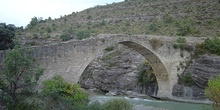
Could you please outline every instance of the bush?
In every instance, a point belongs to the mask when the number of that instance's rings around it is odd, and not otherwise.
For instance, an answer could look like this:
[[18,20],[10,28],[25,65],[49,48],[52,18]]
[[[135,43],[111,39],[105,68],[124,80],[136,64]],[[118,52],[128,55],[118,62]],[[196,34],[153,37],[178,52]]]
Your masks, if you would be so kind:
[[186,39],[183,37],[178,37],[176,41],[177,42],[173,44],[174,49],[179,49],[183,50],[192,51],[193,50],[192,46],[191,46],[186,43]]
[[51,33],[52,31],[50,27],[47,27],[46,29],[47,33]]
[[209,39],[209,38],[205,40],[206,41],[200,44],[197,44],[196,47],[196,53],[199,54],[211,53],[212,54],[220,55],[220,39],[216,37],[213,39]]
[[178,43],[186,43],[186,39],[183,37],[178,37],[176,41]]
[[158,23],[156,22],[158,21],[153,20],[155,21],[152,21],[148,27],[148,30],[152,31],[150,32],[154,32],[158,31],[159,27]]
[[210,53],[220,55],[220,39],[216,37],[213,39],[206,39],[204,43],[204,45],[205,49],[209,51]]
[[192,74],[190,73],[185,73],[187,74],[183,74],[178,76],[179,78],[179,82],[187,86],[191,86],[195,84],[194,79],[193,81]]
[[63,33],[60,37],[61,40],[63,41],[67,41],[72,39],[73,38],[69,35],[65,33]]
[[105,103],[104,104],[103,106],[104,110],[132,110],[133,105],[131,103],[124,99],[115,99],[111,100]]
[[90,32],[87,30],[80,30],[76,32],[77,39],[80,40],[87,38],[91,37],[90,36]]
[[174,21],[172,16],[166,15],[164,16],[163,17],[163,22],[168,24],[173,22]]
[[113,49],[114,51],[114,46],[110,46],[104,49],[104,50],[108,52],[112,51]]
[[183,24],[179,26],[181,27],[178,28],[178,32],[177,35],[181,36],[185,36],[191,33],[192,32],[192,28],[191,25],[187,24]]
[[185,19],[179,21],[181,22],[176,22],[175,25],[177,28],[177,35],[182,36],[190,35],[199,36],[201,34],[199,30],[198,31],[194,25],[195,25],[195,24],[193,20],[189,18],[185,18]]
[[217,78],[209,80],[208,82],[208,86],[205,90],[205,94],[210,100],[214,102],[213,104],[213,108],[216,110],[220,110],[220,76],[217,77]]
[[44,98],[45,102],[45,109],[49,109],[54,108],[61,110],[72,109],[78,109],[82,108],[86,106],[89,100],[88,98],[88,94],[81,90],[79,85],[76,84],[72,85],[64,81],[62,77],[60,76],[56,76],[52,79],[44,82],[43,81],[44,87],[41,93]]

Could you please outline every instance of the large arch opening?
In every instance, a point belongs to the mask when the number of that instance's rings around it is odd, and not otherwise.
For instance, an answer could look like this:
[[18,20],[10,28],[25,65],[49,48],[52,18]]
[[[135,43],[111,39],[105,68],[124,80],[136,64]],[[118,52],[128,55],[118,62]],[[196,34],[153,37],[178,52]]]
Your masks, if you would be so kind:
[[[167,94],[171,94],[170,87],[170,82],[167,70],[163,63],[157,55],[145,47],[141,45],[131,41],[122,41],[124,42],[120,42],[119,44],[123,44],[123,45],[128,47],[129,48],[136,51],[144,57],[149,63],[149,64],[152,68],[152,70],[153,70],[156,77],[156,79],[158,86],[158,91],[157,95],[161,97],[167,97]],[[110,45],[107,45],[107,49],[109,46]],[[88,63],[85,68],[89,65]],[[83,75],[81,76],[85,76],[87,75]],[[96,66],[99,67],[101,66]],[[103,48],[105,48],[104,46]],[[154,95],[156,95],[155,93]]]

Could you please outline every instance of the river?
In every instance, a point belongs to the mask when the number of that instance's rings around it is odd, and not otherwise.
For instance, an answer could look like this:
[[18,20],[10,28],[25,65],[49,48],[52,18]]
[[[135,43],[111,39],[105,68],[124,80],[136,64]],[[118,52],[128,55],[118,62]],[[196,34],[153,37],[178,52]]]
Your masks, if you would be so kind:
[[103,103],[109,100],[114,99],[125,99],[131,102],[134,106],[134,110],[214,110],[212,109],[211,109],[211,105],[199,104],[186,103],[180,102],[167,101],[155,100],[145,99],[135,98],[131,98],[120,96],[93,96],[90,98],[91,102],[99,101],[97,102]]

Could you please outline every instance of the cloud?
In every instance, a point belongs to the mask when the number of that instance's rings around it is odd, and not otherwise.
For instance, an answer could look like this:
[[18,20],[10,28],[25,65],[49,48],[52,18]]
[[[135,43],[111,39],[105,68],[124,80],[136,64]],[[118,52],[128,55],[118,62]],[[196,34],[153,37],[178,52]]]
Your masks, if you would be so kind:
[[3,0],[2,2],[1,0],[0,15],[0,22],[5,22],[8,24],[14,24],[17,26],[26,26],[34,16],[39,17],[48,18],[49,16],[53,18],[59,18],[61,14],[62,15],[67,15],[73,13],[71,12],[81,11],[87,8],[94,7],[92,6],[99,5],[103,5],[107,3],[117,2],[124,1],[122,0]]

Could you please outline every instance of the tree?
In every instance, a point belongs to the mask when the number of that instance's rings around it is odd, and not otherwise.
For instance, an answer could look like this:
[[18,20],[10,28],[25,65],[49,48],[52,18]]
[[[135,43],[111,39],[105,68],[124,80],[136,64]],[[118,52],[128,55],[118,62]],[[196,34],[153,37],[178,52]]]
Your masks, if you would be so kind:
[[0,50],[5,50],[11,48],[15,47],[14,46],[13,39],[15,36],[15,26],[13,25],[7,25],[4,23],[0,23]]
[[51,19],[52,21],[51,17],[48,17],[49,22]]
[[[3,71],[0,72],[0,91],[1,89],[0,96],[0,101],[1,105],[5,106],[7,110],[16,110],[23,109],[21,110],[30,109],[35,106],[29,106],[34,103],[31,102],[27,102],[27,99],[37,94],[34,88],[43,72],[43,69],[38,68],[34,65],[33,58],[32,59],[30,53],[32,52],[26,48],[19,48],[19,46],[15,46],[15,48],[11,50],[7,53],[7,55],[6,59],[4,63],[4,67]],[[32,103],[30,104],[27,103]]]
[[44,86],[44,87],[41,93],[43,95],[45,103],[45,109],[54,108],[61,110],[77,110],[84,107],[88,104],[89,99],[88,98],[88,94],[81,90],[79,85],[75,84],[70,84],[64,81],[64,79],[60,76],[55,76],[53,79],[49,80],[43,82]]
[[214,79],[210,79],[208,82],[208,86],[205,90],[205,93],[208,98],[215,103],[213,103],[213,108],[216,110],[220,110],[220,76],[218,76],[218,77]]
[[39,22],[37,17],[35,17],[31,19],[30,24],[32,26],[36,26],[38,22]]

